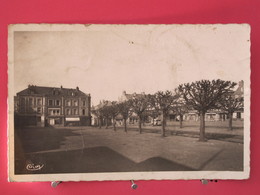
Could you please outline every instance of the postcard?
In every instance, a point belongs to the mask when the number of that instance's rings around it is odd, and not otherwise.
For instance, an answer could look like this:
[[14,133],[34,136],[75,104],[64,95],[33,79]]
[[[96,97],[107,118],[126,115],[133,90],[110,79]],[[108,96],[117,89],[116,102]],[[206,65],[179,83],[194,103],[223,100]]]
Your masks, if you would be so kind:
[[9,26],[8,49],[8,163],[9,181],[61,181],[150,180],[227,179],[249,179],[250,170],[250,26],[246,24],[152,24],[148,25],[70,24],[14,24]]

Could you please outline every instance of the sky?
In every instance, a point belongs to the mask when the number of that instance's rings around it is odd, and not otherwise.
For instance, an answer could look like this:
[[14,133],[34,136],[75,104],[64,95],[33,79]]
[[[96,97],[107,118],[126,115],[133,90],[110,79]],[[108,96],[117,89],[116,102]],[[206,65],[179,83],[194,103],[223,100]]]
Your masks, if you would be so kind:
[[246,25],[234,25],[91,25],[82,27],[70,25],[52,27],[46,25],[42,28],[38,26],[37,30],[27,27],[14,32],[14,89],[15,93],[27,88],[28,84],[42,86],[72,88],[79,87],[81,91],[92,94],[92,105],[96,105],[101,100],[117,100],[124,90],[128,93],[154,93],[159,90],[173,90],[180,84],[205,79],[218,79],[229,80],[237,82],[246,79],[250,73],[250,43],[249,39],[250,28]]

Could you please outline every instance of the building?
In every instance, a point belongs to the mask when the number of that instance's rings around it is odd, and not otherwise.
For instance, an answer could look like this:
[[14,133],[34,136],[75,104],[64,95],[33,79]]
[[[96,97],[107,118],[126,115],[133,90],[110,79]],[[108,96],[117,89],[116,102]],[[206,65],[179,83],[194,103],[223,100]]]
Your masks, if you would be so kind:
[[[223,121],[227,119],[228,119],[228,114],[222,110],[220,109],[211,109],[213,110],[209,110],[205,115],[205,121]],[[193,110],[190,111],[184,115],[184,120],[189,121],[198,121],[199,119],[199,114],[197,111]],[[234,92],[234,97],[237,98],[243,98],[244,96],[244,83],[242,79],[241,81],[239,81],[237,89]],[[233,114],[232,118],[235,120],[243,120],[244,116],[243,108],[239,110],[236,110]]]
[[[236,91],[234,92],[235,98],[244,98],[244,81],[242,80],[238,83],[238,87]],[[238,110],[233,113],[233,118],[235,119],[239,119],[243,120],[244,118],[244,110],[242,109],[240,110]]]
[[109,112],[111,111],[109,109],[105,109],[107,106],[107,108],[113,105],[114,104],[110,101],[106,100],[102,100],[97,106],[92,106],[91,109],[91,125],[93,126],[97,126],[101,125],[101,126],[106,124],[109,125],[107,126],[112,125],[113,121],[111,116]]
[[122,102],[127,101],[134,98],[140,98],[146,95],[145,94],[144,92],[143,92],[139,94],[135,93],[129,94],[126,93],[126,91],[123,91],[121,96],[118,98],[118,102]]
[[15,98],[15,125],[22,126],[26,126],[30,125],[37,126],[47,126],[60,125],[64,126],[71,125],[90,125],[91,123],[90,107],[91,103],[91,98],[90,94],[85,94],[84,92],[80,91],[78,87],[75,89],[64,88],[61,86],[60,88],[50,87],[44,87],[32,85],[29,85],[28,88],[18,92]]
[[[123,91],[122,95],[118,98],[118,102],[120,103],[123,102],[136,98],[141,98],[145,96],[146,94],[143,92],[139,94],[138,93],[134,93],[130,94],[125,92],[127,91]],[[128,123],[130,124],[134,124],[138,123],[138,117],[136,113],[132,112],[131,113],[131,114],[127,120]],[[116,118],[118,124],[123,124],[123,118],[121,114],[119,114]],[[142,120],[146,121],[148,120],[148,116],[142,116],[145,118]],[[145,111],[148,112],[148,111],[149,110]]]

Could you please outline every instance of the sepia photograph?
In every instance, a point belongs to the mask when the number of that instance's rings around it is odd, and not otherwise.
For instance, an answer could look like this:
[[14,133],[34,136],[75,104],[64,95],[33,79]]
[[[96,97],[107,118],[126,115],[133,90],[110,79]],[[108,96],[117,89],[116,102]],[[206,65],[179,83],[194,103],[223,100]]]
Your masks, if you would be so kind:
[[101,180],[200,179],[248,179],[250,170],[250,25],[246,24],[183,24],[118,25],[86,24],[15,24],[9,26],[8,47],[8,153],[9,181],[80,181]]

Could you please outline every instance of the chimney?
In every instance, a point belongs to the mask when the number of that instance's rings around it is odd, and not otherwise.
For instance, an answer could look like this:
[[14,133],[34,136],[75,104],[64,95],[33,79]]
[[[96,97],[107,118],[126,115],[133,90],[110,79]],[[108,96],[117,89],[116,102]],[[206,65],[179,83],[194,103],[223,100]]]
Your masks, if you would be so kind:
[[79,91],[79,87],[77,85],[76,90]]
[[240,82],[239,80],[239,87],[243,87],[244,82],[243,81],[242,79]]

